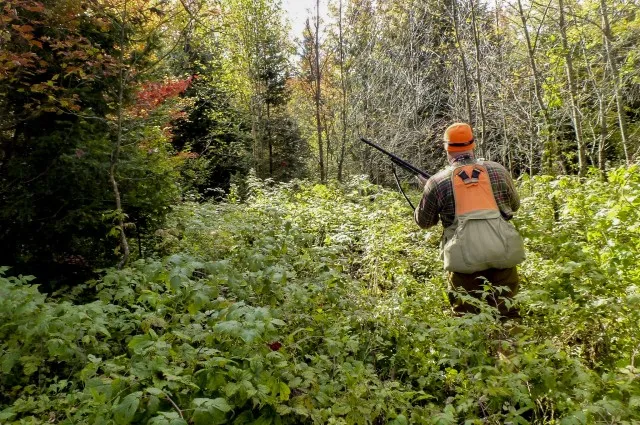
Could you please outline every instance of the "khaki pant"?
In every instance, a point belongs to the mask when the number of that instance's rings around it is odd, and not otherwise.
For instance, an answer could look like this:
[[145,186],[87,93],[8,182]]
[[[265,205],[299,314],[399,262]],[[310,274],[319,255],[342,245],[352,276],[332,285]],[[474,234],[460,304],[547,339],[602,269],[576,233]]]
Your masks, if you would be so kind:
[[495,287],[506,287],[509,289],[502,292],[496,291],[495,294],[487,296],[486,301],[492,306],[498,309],[501,316],[505,319],[516,319],[520,317],[518,310],[514,308],[510,308],[505,305],[505,298],[511,298],[517,294],[519,285],[519,280],[516,266],[508,269],[490,269],[469,274],[451,272],[449,276],[450,284],[453,291],[449,291],[449,299],[454,311],[459,314],[470,313],[478,313],[477,307],[463,302],[454,291],[465,293],[477,299],[482,299],[482,294],[483,286],[485,282],[483,277]]

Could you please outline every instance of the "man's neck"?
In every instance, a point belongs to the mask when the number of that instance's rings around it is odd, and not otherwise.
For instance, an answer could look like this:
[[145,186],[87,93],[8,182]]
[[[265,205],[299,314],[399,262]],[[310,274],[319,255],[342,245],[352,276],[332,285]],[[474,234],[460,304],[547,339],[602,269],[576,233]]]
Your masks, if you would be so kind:
[[448,156],[448,160],[450,164],[454,164],[454,163],[469,159],[473,159],[475,155],[471,152],[465,152],[455,155],[449,154]]

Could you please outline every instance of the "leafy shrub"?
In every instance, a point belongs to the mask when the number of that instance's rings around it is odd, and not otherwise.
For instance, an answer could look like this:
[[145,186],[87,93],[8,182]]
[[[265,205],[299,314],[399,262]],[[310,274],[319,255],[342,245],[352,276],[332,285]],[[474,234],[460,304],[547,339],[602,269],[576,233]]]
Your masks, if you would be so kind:
[[[590,180],[537,178],[520,182],[524,205],[515,222],[527,239],[528,259],[521,267],[522,287],[517,301],[524,318],[517,333],[497,319],[497,311],[480,302],[481,314],[451,317],[446,296],[446,279],[438,253],[439,229],[419,231],[412,222],[411,213],[396,195],[358,178],[342,186],[324,186],[296,180],[282,185],[249,177],[247,202],[178,205],[163,232],[158,233],[158,245],[172,253],[162,258],[139,261],[123,271],[109,270],[81,290],[95,298],[79,305],[77,292],[46,298],[24,279],[0,277],[0,361],[2,365],[0,421],[10,423],[116,423],[181,424],[250,423],[419,424],[496,423],[632,423],[640,418],[640,378],[635,362],[638,350],[637,219],[634,206],[640,178],[634,168],[612,172],[609,185]],[[498,351],[508,354],[508,361],[497,359]]]

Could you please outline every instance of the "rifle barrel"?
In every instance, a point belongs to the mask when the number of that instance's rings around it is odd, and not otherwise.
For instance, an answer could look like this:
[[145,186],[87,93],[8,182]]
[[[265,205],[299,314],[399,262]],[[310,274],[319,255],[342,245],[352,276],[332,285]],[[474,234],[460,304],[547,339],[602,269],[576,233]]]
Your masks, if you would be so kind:
[[431,177],[429,174],[423,171],[403,160],[397,156],[387,151],[378,145],[364,138],[361,138],[361,141],[380,151],[381,152],[390,157],[392,162],[414,173],[422,176],[427,179]]

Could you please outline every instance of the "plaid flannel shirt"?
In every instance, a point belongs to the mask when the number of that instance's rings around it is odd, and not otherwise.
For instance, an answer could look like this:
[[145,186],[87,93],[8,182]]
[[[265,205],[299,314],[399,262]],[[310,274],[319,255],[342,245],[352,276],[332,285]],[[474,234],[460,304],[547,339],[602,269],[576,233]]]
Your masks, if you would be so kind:
[[[451,226],[455,219],[455,202],[451,177],[455,167],[476,163],[476,159],[469,157],[464,157],[457,160],[450,166],[431,177],[425,185],[422,199],[414,214],[415,220],[420,227],[427,228],[434,226],[441,220],[444,228]],[[502,215],[506,220],[510,220],[521,204],[510,173],[500,164],[490,161],[483,161],[482,163],[488,172],[494,196],[498,207]]]

